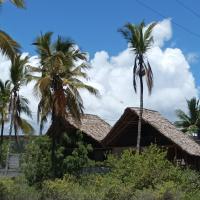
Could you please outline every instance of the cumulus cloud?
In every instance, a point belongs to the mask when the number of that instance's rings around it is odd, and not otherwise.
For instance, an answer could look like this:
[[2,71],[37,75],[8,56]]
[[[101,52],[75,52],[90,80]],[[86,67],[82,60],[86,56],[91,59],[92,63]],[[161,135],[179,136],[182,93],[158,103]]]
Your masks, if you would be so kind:
[[[169,19],[165,19],[156,26],[153,34],[155,39],[155,43],[151,50],[148,53],[148,57],[152,67],[154,75],[154,88],[151,96],[148,95],[147,88],[145,88],[144,99],[144,107],[159,111],[170,120],[174,121],[176,118],[174,111],[178,108],[182,109],[186,111],[186,99],[194,96],[198,96],[198,91],[195,85],[194,78],[190,70],[190,65],[180,49],[176,48],[169,48],[161,49],[165,42],[172,37],[171,23]],[[105,51],[96,52],[95,57],[90,61],[93,68],[89,73],[91,78],[90,83],[95,86],[100,90],[101,96],[100,100],[94,97],[88,98],[88,93],[84,91],[82,93],[85,103],[86,111],[91,113],[98,114],[112,124],[119,118],[125,108],[129,106],[139,106],[139,94],[135,94],[132,85],[132,70],[134,55],[127,49],[115,56],[111,56]]]
[[170,19],[165,19],[163,20],[156,25],[153,30],[152,34],[154,38],[154,46],[157,46],[162,47],[166,41],[170,40],[172,36],[172,32],[171,21]]
[[[192,74],[190,70],[190,66],[187,58],[180,49],[171,47],[169,48],[163,48],[165,42],[171,39],[172,35],[172,29],[170,19],[165,19],[157,24],[153,33],[155,42],[152,48],[148,53],[148,57],[152,67],[154,75],[154,88],[151,96],[148,95],[147,88],[145,88],[144,97],[144,107],[156,110],[160,112],[171,121],[174,121],[176,117],[174,112],[177,107],[186,111],[186,102],[185,100],[194,96],[198,96],[198,91]],[[132,69],[134,58],[134,54],[127,49],[114,56],[105,51],[96,52],[94,56],[90,61],[92,68],[88,72],[90,79],[88,83],[100,90],[101,97],[97,98],[88,94],[89,93],[83,90],[82,89],[81,94],[83,98],[86,113],[92,113],[100,116],[107,121],[112,124],[120,117],[126,107],[135,106],[139,106],[139,94],[135,94],[132,85]],[[21,94],[27,97],[30,101],[30,107],[33,111],[34,117],[32,121],[38,131],[38,127],[36,121],[36,113],[38,100],[32,94],[33,82],[26,87],[22,87]],[[10,63],[5,56],[0,56],[1,65],[0,66],[0,77],[5,80],[9,78],[9,67]],[[34,65],[38,65],[38,59],[36,55],[29,60]]]

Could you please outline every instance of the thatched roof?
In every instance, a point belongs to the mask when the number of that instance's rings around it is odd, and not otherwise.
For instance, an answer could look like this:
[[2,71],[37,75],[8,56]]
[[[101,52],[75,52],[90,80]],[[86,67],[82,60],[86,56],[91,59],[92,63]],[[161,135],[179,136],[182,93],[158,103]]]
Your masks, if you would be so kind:
[[[161,114],[156,111],[145,109],[143,111],[143,123],[146,123],[153,127],[163,135],[171,141],[178,146],[184,151],[191,155],[198,156],[200,156],[200,145],[195,142],[195,141],[185,134],[177,129],[171,122],[164,118]],[[104,139],[103,141],[102,141],[104,145],[109,145],[109,144],[112,140],[112,138],[116,136],[118,128],[126,123],[128,123],[132,121],[130,120],[134,120],[134,116],[138,118],[139,112],[139,108],[131,107],[133,108],[127,108],[124,113],[119,120],[118,120],[109,133]]]
[[106,122],[99,117],[95,115],[87,114],[85,114],[81,116],[81,123],[76,123],[78,122],[74,121],[72,117],[68,117],[67,120],[72,126],[80,130],[97,141],[99,142],[104,139],[107,134],[108,134],[111,129],[111,126]]

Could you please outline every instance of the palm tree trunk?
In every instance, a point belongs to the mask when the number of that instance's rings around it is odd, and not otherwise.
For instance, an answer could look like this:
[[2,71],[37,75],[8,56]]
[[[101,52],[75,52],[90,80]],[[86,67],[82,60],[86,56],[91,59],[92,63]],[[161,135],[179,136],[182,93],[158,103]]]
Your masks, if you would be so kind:
[[16,123],[14,123],[14,127],[15,139],[17,146],[19,145],[18,140],[18,132]]
[[10,120],[9,134],[9,140],[11,141],[12,130],[13,126],[14,116],[13,112],[13,108],[11,106],[11,118],[10,116],[11,120],[10,118],[11,122]]
[[143,68],[142,64],[143,58],[141,58],[140,63],[140,70],[139,74],[140,84],[140,108],[139,112],[138,127],[137,143],[137,145],[136,149],[138,153],[140,153],[141,147],[141,136],[142,122],[143,106],[143,79],[142,68],[143,70],[142,66]]
[[4,131],[4,116],[2,112],[2,116],[1,129],[1,143],[0,141],[1,145],[3,142],[3,137],[4,133],[3,135]]
[[39,135],[42,136],[42,132],[43,128],[42,122],[40,122]]
[[[4,120],[3,120],[3,117],[4,117],[2,112],[2,122],[1,122],[2,124],[1,124],[1,141],[0,141],[0,152],[2,152],[2,148],[3,148],[3,132],[4,132]],[[2,154],[0,153],[0,162],[2,161]],[[0,164],[1,164],[1,163]]]
[[1,126],[1,145],[3,143],[3,139],[4,131],[4,121],[3,119]]

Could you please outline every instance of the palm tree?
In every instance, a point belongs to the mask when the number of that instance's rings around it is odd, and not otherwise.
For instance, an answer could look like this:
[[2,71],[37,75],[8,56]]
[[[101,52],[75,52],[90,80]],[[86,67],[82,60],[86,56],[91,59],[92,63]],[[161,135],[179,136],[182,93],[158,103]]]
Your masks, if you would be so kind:
[[[55,150],[56,144],[60,142],[61,137],[63,133],[61,128],[64,127],[68,116],[71,114],[73,118],[79,121],[84,108],[82,99],[79,92],[79,89],[86,89],[91,93],[96,95],[98,94],[97,90],[81,81],[81,79],[87,79],[87,74],[83,70],[89,67],[87,63],[86,54],[81,52],[77,47],[71,40],[65,39],[59,36],[56,41],[52,43],[52,32],[47,32],[36,39],[34,43],[40,56],[41,64],[40,68],[30,67],[31,72],[39,72],[40,76],[39,77],[31,75],[27,76],[29,81],[33,79],[37,81],[35,85],[35,91],[39,91],[40,99],[38,106],[38,115],[40,122],[40,128],[42,130],[43,124],[46,120],[48,115],[51,115],[52,124],[47,133],[52,139],[52,169],[55,174]],[[78,62],[83,63],[78,66]]]
[[143,77],[146,77],[146,81],[148,88],[149,93],[150,95],[152,90],[153,84],[153,73],[150,65],[148,61],[145,57],[145,55],[150,48],[153,41],[153,38],[151,34],[153,29],[156,24],[157,23],[152,23],[147,27],[146,28],[144,22],[143,22],[138,25],[130,24],[131,23],[126,24],[123,28],[119,30],[127,41],[129,45],[129,49],[135,53],[133,72],[133,84],[135,92],[137,92],[137,85],[136,78],[139,77],[140,89],[140,108],[138,125],[137,146],[137,150],[138,154],[140,152],[141,132],[142,119],[143,107]]
[[188,114],[181,110],[180,109],[176,110],[176,114],[179,119],[179,120],[175,122],[175,125],[183,131],[183,132],[191,134],[192,133],[199,133],[200,131],[200,105],[199,100],[194,97],[189,100],[187,100],[187,102]]
[[[14,5],[19,8],[25,8],[25,4],[24,0],[10,0],[10,2]],[[4,3],[6,1],[4,0],[0,0],[0,5]]]
[[[87,63],[86,54],[80,51],[75,44],[71,40],[62,38],[59,35],[56,41],[52,43],[52,32],[48,32],[43,35],[43,34],[35,40],[34,44],[37,48],[37,51],[40,57],[41,61],[41,66],[37,68],[32,67],[30,68],[32,72],[39,72],[41,76],[37,77],[38,76],[29,75],[28,77],[29,81],[33,79],[37,81],[35,87],[35,91],[39,91],[40,101],[38,107],[38,115],[40,123],[40,133],[42,129],[43,124],[46,120],[48,115],[51,115],[52,123],[52,127],[54,127],[54,130],[48,132],[52,137],[59,138],[59,129],[63,122],[64,123],[70,113],[75,119],[80,120],[80,116],[84,108],[82,99],[79,92],[79,89],[86,89],[91,93],[96,95],[98,94],[97,90],[90,86],[82,82],[80,79],[88,79],[86,72],[83,71],[89,67]],[[80,65],[76,64],[81,61]]]
[[28,62],[28,57],[22,58],[21,59],[21,55],[16,55],[15,59],[11,66],[10,71],[10,75],[12,87],[10,97],[9,109],[10,115],[10,126],[9,135],[11,138],[13,126],[14,128],[14,132],[17,142],[18,130],[19,129],[21,129],[25,134],[32,133],[33,129],[26,119],[22,118],[21,115],[23,113],[27,115],[28,117],[32,117],[31,112],[28,106],[29,102],[26,98],[20,95],[19,93],[21,86],[25,85],[26,83],[26,73],[25,68]]
[[1,122],[1,143],[0,141],[1,145],[3,143],[4,127],[5,122],[8,121],[8,108],[10,96],[10,91],[11,85],[9,80],[7,80],[4,84],[2,80],[0,80],[0,106]]

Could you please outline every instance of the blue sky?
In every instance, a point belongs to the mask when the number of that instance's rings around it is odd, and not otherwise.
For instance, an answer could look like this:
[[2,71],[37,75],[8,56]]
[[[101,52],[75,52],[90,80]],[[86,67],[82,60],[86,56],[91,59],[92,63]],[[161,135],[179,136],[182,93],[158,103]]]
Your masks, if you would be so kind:
[[[92,78],[91,84],[99,89],[102,96],[101,100],[89,97],[87,93],[82,93],[86,109],[86,112],[97,114],[106,120],[112,123],[120,116],[125,108],[129,106],[138,106],[139,99],[137,94],[134,94],[132,86],[132,73],[133,57],[127,49],[127,43],[117,30],[123,26],[126,22],[138,23],[143,20],[147,23],[154,21],[158,21],[159,25],[156,30],[157,34],[156,40],[161,39],[164,45],[157,45],[153,47],[149,57],[153,68],[155,85],[151,97],[146,94],[144,99],[145,107],[157,110],[173,122],[176,118],[174,110],[180,108],[186,111],[186,99],[199,95],[200,77],[199,78],[200,66],[200,35],[199,31],[200,19],[200,1],[172,0],[165,1],[157,0],[68,0],[26,0],[27,9],[23,10],[15,8],[14,6],[7,2],[0,8],[0,28],[8,33],[22,45],[22,52],[28,52],[32,55],[36,55],[34,48],[31,44],[38,35],[42,32],[50,31],[63,36],[72,38],[82,49],[90,54],[92,69],[88,74]],[[38,102],[33,98],[31,85],[24,88],[22,93],[29,98],[33,112],[36,111]],[[8,68],[9,62],[0,56],[1,61],[0,70],[0,77],[5,79],[9,78]],[[178,3],[181,2],[196,13],[192,13]],[[188,55],[193,58],[193,62],[186,62]]]
[[[82,49],[89,52],[92,57],[96,51],[105,50],[111,55],[115,55],[121,51],[126,47],[126,43],[117,30],[127,22],[137,23],[144,19],[148,23],[152,21],[159,21],[163,19],[163,17],[138,3],[136,0],[83,0],[56,0],[26,0],[27,10],[21,10],[17,9],[9,3],[5,3],[0,12],[0,27],[14,37],[23,46],[23,51],[27,51],[34,55],[34,48],[30,45],[34,39],[40,32],[53,31],[55,35],[59,34],[71,38],[77,42]],[[193,32],[200,35],[199,31],[200,19],[179,4],[174,0],[163,1],[157,0],[139,0],[159,12],[166,17],[171,18],[174,22],[187,28]],[[173,38],[166,45],[180,48],[184,54],[193,53],[200,55],[199,45],[200,43],[200,36],[197,37],[185,31],[173,24]],[[194,0],[189,1],[181,0],[184,4],[199,13],[200,13],[200,1]],[[200,86],[200,81],[197,80],[199,73],[199,61],[191,64],[191,68],[197,82]]]
[[[21,10],[17,9],[9,3],[5,3],[1,9],[0,16],[1,17],[0,26],[20,42],[24,50],[34,53],[33,48],[30,44],[36,36],[41,32],[50,31],[73,38],[84,50],[88,51],[92,54],[97,51],[102,49],[107,50],[110,54],[115,54],[122,50],[126,46],[125,42],[117,31],[124,23],[129,22],[137,23],[144,19],[147,23],[153,21],[158,21],[164,18],[141,5],[135,0],[100,0],[102,1],[94,0],[61,0],[57,1],[49,0],[26,0],[27,10]],[[165,16],[170,18],[179,24],[198,34],[199,30],[200,19],[182,7],[174,0],[163,1],[157,0],[143,0],[143,2],[161,13]],[[200,39],[192,35],[173,25],[173,43],[185,52],[195,52],[199,53],[199,45]],[[187,1],[183,0],[184,4],[195,10],[198,13],[200,13],[200,2],[196,0]]]

